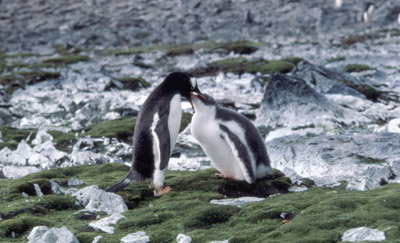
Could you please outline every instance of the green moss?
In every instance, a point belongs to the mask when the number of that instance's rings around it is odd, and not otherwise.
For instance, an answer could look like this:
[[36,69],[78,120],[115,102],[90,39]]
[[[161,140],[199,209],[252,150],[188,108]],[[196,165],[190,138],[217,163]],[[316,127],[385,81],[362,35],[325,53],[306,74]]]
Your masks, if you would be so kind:
[[351,154],[351,156],[353,156],[357,158],[358,160],[359,158],[359,162],[365,164],[382,164],[387,162],[386,159],[379,159],[366,156],[364,156],[357,154]]
[[343,71],[346,72],[361,72],[366,70],[370,70],[371,69],[370,66],[366,65],[358,64],[348,64],[348,65],[344,67]]
[[187,112],[183,112],[182,115],[181,121],[180,128],[179,132],[182,132],[188,125],[191,122],[192,114]]
[[327,63],[330,63],[344,60],[347,58],[344,56],[339,56],[337,57],[331,58],[327,60]]
[[0,77],[0,84],[7,86],[7,93],[12,94],[16,89],[20,88],[24,88],[26,84],[31,83],[36,83],[44,80],[53,79],[58,79],[61,75],[57,72],[52,72],[36,70],[32,70],[34,71],[26,72],[27,71],[19,72],[13,72],[7,75]]
[[49,58],[42,61],[43,64],[58,65],[65,65],[79,62],[84,61],[88,61],[89,59],[89,57],[85,55],[71,54],[70,55],[66,55],[52,58]]
[[76,235],[77,238],[80,243],[92,243],[95,237],[99,235],[99,233],[91,232],[81,232]]
[[232,206],[228,206],[206,205],[208,206],[199,207],[194,210],[188,214],[185,218],[182,225],[186,228],[210,228],[213,224],[226,222],[232,216],[240,210],[236,207]]
[[53,138],[53,142],[56,148],[59,150],[66,152],[71,152],[72,150],[72,146],[76,143],[77,139],[76,135],[75,134],[76,132],[74,131],[65,133],[60,131],[50,131],[48,132]]
[[22,141],[22,140],[26,140],[29,136],[29,134],[31,138],[34,138],[35,137],[37,132],[36,130],[26,129],[19,129],[8,126],[0,126],[0,130],[2,134],[2,140],[6,142],[16,142],[18,143]]
[[28,182],[16,183],[12,183],[12,185],[10,188],[10,193],[20,193],[24,192],[29,195],[32,196],[36,196],[36,192],[34,186],[34,184],[36,184],[40,186],[42,192],[45,194],[50,194],[51,192],[51,185],[49,181],[44,179],[33,179],[35,180],[31,180]]
[[378,101],[378,99],[385,93],[382,91],[380,91],[376,89],[369,85],[365,84],[355,84],[348,80],[340,80],[341,82],[350,87],[365,95],[367,99],[368,99],[374,102]]
[[195,69],[191,71],[194,75],[199,76],[210,76],[215,75],[219,72],[225,72],[223,73],[231,72],[240,75],[244,73],[248,73],[257,74],[255,73],[268,74],[272,72],[272,71],[276,71],[284,73],[290,72],[293,68],[295,64],[291,62],[298,62],[300,60],[296,58],[289,58],[290,61],[283,60],[270,60],[272,61],[262,59],[258,60],[248,60],[242,57],[235,58],[230,58],[217,61],[213,62],[209,64],[204,68]]
[[126,89],[135,91],[141,88],[148,87],[150,87],[150,85],[147,81],[140,77],[137,78],[133,77],[123,77],[119,78],[115,78],[123,84],[123,89]]
[[75,198],[69,195],[48,195],[44,197],[43,198],[40,203],[42,205],[46,208],[52,210],[60,210],[75,209],[79,208],[75,205]]
[[24,233],[29,232],[33,227],[38,226],[53,226],[52,222],[49,221],[38,217],[28,216],[23,216],[18,218],[6,220],[0,222],[0,236],[3,237],[11,237],[11,236],[14,231],[15,236],[18,237]]
[[284,61],[292,63],[295,65],[296,65],[300,62],[304,60],[303,58],[292,56],[294,57],[288,57],[281,59]]
[[[368,191],[347,191],[342,188],[312,188],[302,192],[276,194],[262,201],[246,204],[241,208],[209,204],[211,199],[223,199],[224,195],[220,193],[221,187],[229,187],[233,190],[243,189],[240,182],[223,179],[218,179],[214,176],[215,170],[193,171],[167,171],[166,182],[173,190],[162,197],[154,197],[146,182],[136,182],[118,193],[130,206],[130,210],[123,213],[126,218],[115,225],[115,234],[108,234],[100,232],[82,232],[87,225],[87,221],[75,220],[71,197],[56,198],[61,195],[47,195],[41,198],[36,197],[24,198],[9,198],[7,189],[14,185],[35,180],[46,179],[62,180],[74,177],[85,181],[87,185],[98,185],[102,188],[106,188],[123,178],[129,169],[128,165],[112,164],[73,167],[44,171],[13,180],[0,180],[0,213],[9,209],[16,210],[41,204],[53,209],[45,211],[40,218],[26,215],[32,211],[26,211],[12,218],[0,221],[0,242],[23,242],[25,234],[35,225],[50,223],[55,227],[67,226],[78,238],[82,242],[91,242],[96,235],[104,236],[103,242],[119,242],[121,238],[133,232],[142,231],[149,235],[152,242],[174,241],[180,232],[192,237],[194,243],[228,239],[232,242],[339,242],[342,235],[346,230],[361,226],[384,230],[388,242],[396,242],[400,237],[399,225],[400,211],[400,184],[390,184]],[[287,182],[281,172],[275,169],[273,178],[256,181],[252,186],[259,187],[263,184],[281,184],[287,186]],[[289,224],[283,224],[280,215],[283,211],[293,213],[293,218]],[[58,204],[63,204],[60,200],[71,200],[56,210]],[[18,238],[12,240],[9,236],[13,230]],[[46,223],[38,222],[44,219]]]
[[187,55],[192,55],[194,52],[195,51],[193,46],[189,45],[183,45],[185,46],[172,47],[167,50],[165,54],[166,56],[170,56]]
[[85,129],[86,133],[83,135],[94,137],[114,137],[120,139],[124,141],[129,141],[133,134],[134,129],[136,121],[133,117],[129,116],[125,116],[127,117],[119,118],[120,119],[106,121],[95,124]]

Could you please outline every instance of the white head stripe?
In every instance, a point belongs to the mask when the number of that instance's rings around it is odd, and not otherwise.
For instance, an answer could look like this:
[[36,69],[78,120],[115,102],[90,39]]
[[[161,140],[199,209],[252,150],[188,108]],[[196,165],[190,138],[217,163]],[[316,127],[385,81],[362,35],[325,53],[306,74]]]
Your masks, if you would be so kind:
[[197,86],[197,82],[196,78],[192,77],[191,76],[190,80],[192,88],[195,88]]

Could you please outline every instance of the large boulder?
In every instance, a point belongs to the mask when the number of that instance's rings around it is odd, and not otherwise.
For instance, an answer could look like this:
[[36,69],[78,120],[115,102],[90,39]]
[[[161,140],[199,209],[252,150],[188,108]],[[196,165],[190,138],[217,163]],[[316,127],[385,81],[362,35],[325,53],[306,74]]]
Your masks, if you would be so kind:
[[282,171],[294,181],[299,181],[303,178],[309,178],[313,180],[317,186],[327,186],[338,185],[342,182],[349,182],[347,189],[356,190],[364,190],[371,189],[395,179],[400,175],[400,134],[396,133],[375,133],[370,134],[332,135],[323,135],[311,137],[292,135],[272,140],[266,143],[271,161],[273,167]]
[[34,227],[28,237],[29,243],[79,243],[79,242],[73,233],[69,231],[66,227],[57,228],[53,228],[49,229],[45,226],[36,226],[38,227]]

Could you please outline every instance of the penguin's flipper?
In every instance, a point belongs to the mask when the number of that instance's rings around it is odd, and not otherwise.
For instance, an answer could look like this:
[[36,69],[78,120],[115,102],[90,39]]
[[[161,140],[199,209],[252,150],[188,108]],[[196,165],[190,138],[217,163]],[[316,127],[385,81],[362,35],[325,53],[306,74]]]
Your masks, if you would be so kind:
[[168,119],[160,119],[157,124],[154,130],[157,137],[156,139],[157,139],[158,150],[160,161],[159,168],[155,169],[164,170],[167,166],[169,161],[170,155],[171,144],[170,143],[170,136],[168,126]]
[[247,149],[238,136],[231,132],[225,125],[221,124],[219,126],[223,133],[221,135],[221,139],[222,137],[231,149],[236,159],[239,163],[239,165],[247,182],[252,184],[255,180],[255,174],[252,165],[251,159]]

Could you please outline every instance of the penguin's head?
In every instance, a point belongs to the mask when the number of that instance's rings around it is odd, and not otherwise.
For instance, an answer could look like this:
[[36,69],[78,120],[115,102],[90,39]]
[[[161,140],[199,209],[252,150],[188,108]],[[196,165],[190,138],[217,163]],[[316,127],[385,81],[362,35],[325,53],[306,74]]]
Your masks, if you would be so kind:
[[192,99],[194,107],[195,112],[206,112],[211,109],[218,107],[218,104],[210,95],[203,93],[202,96],[192,94]]
[[175,72],[171,73],[166,77],[164,82],[168,84],[169,87],[173,89],[178,90],[180,94],[184,97],[189,100],[194,110],[192,99],[192,95],[194,95],[198,96],[203,99],[205,98],[199,89],[196,78],[191,74],[190,73],[182,72]]

